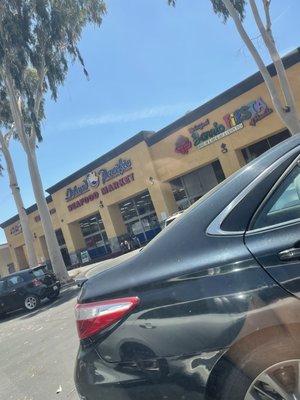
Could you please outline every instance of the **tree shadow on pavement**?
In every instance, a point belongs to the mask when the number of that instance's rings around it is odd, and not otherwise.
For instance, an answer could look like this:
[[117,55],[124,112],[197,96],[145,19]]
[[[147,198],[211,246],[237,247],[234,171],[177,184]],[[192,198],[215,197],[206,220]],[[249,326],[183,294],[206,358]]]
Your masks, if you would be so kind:
[[42,301],[40,307],[34,311],[30,312],[23,309],[8,314],[0,320],[0,324],[18,318],[23,320],[31,318],[50,309],[61,305],[76,297],[81,289],[72,285],[71,287],[64,288],[62,289],[58,298],[54,300],[50,300],[46,299]]

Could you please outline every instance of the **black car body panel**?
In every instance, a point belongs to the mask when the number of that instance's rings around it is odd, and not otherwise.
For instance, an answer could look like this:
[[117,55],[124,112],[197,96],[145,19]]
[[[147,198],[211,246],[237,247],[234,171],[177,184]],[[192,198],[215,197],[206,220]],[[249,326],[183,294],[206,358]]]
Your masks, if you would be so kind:
[[75,376],[78,391],[82,399],[87,400],[93,399],[110,400],[136,400],[179,399],[198,400],[203,399],[205,385],[207,381],[208,374],[225,351],[218,351],[183,357],[153,358],[146,360],[141,359],[137,361],[118,363],[109,363],[100,358],[95,350],[90,346],[81,346],[77,357],[81,360],[76,366]]
[[[300,326],[299,300],[290,293],[299,293],[300,268],[292,265],[285,272],[269,258],[270,268],[263,268],[269,254],[260,256],[267,246],[260,245],[255,236],[245,235],[252,217],[265,197],[300,152],[300,137],[293,137],[269,151],[235,174],[205,196],[162,232],[138,254],[129,260],[90,279],[83,286],[78,301],[84,303],[100,300],[136,296],[141,300],[139,306],[124,320],[102,333],[81,342],[76,364],[75,375],[76,386],[83,399],[157,399],[170,398],[201,399],[216,364],[237,344],[258,332],[269,331],[276,335],[279,328],[288,333],[291,326]],[[227,206],[229,211],[220,228],[220,234],[209,234],[207,229]],[[294,236],[283,243],[279,237],[274,236],[273,242],[280,243],[279,250],[300,237],[299,222],[292,231]],[[231,206],[237,197],[251,185],[250,189],[237,205]]]
[[[0,291],[0,314],[2,314],[20,309],[24,307],[24,301],[27,296],[31,294],[36,296],[41,300],[60,291],[60,284],[55,275],[47,270],[45,266],[40,266],[35,268],[22,270],[0,279],[1,284]],[[11,281],[15,277],[21,281],[9,286],[7,282]],[[41,284],[38,286],[34,285],[33,281],[38,279]]]

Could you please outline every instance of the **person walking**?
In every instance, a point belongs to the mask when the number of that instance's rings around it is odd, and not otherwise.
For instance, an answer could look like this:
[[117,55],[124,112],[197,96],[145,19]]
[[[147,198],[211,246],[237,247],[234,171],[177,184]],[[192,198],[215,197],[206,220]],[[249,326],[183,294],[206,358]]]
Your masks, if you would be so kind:
[[140,241],[138,237],[134,235],[131,236],[132,245],[133,249],[137,249],[141,247],[141,245]]

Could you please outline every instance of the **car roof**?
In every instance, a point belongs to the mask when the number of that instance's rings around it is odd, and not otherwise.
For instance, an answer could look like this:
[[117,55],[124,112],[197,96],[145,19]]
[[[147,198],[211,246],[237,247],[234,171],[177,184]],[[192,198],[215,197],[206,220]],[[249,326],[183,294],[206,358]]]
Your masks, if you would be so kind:
[[0,277],[0,281],[14,276],[23,275],[27,273],[43,267],[46,267],[46,265],[38,265],[40,266],[35,266],[37,267],[23,269],[10,274],[4,277]]
[[27,272],[28,274],[29,269],[25,269],[23,270],[17,271],[13,273],[6,276],[0,278],[0,281],[10,278],[14,276],[25,275]]
[[[176,274],[186,274],[193,271],[196,264],[198,269],[209,262],[211,266],[218,262],[222,262],[222,251],[214,251],[218,249],[223,249],[233,238],[222,237],[212,240],[210,235],[206,234],[206,229],[214,218],[246,187],[257,177],[266,170],[285,154],[293,151],[297,154],[300,144],[300,135],[297,134],[272,148],[262,155],[236,172],[206,194],[186,210],[181,218],[176,219],[168,228],[161,231],[140,253],[116,266],[92,277],[84,284],[79,297],[79,302],[86,302],[92,299],[101,299],[113,294],[120,294],[122,290],[143,285],[147,282],[155,282],[163,276],[167,279],[172,278],[176,269]],[[200,246],[204,257],[199,257],[199,250]],[[185,256],[188,255],[188,264]]]

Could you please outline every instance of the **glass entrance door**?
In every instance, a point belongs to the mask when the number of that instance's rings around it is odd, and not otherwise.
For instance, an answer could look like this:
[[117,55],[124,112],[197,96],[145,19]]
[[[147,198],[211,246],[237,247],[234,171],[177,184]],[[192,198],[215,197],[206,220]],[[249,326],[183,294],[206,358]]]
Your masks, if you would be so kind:
[[139,195],[119,204],[120,209],[122,216],[127,228],[128,234],[137,236],[140,242],[141,243],[145,243],[151,240],[160,230],[160,226],[149,192],[145,191]]
[[187,174],[170,181],[173,193],[179,209],[182,210],[187,208],[224,179],[226,179],[219,161],[218,159],[212,163],[191,172]]
[[93,259],[98,258],[107,254],[111,252],[107,235],[100,214],[96,214],[92,216],[82,220],[79,222],[82,234],[83,235],[90,258]]
[[63,259],[67,268],[71,266],[71,261],[67,247],[65,241],[62,230],[60,229],[59,229],[55,231],[57,239],[60,249]]

